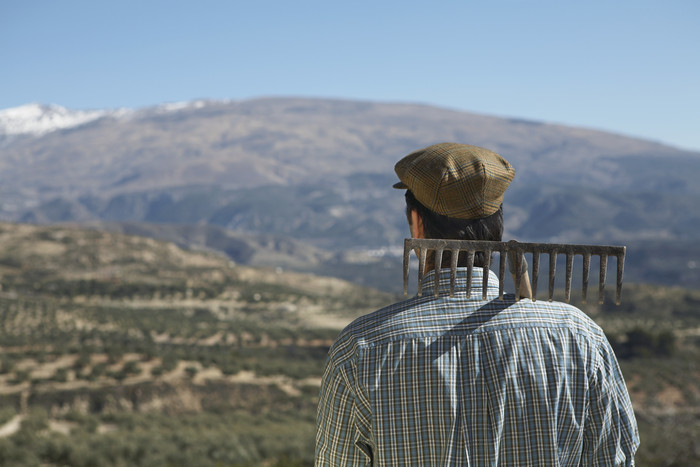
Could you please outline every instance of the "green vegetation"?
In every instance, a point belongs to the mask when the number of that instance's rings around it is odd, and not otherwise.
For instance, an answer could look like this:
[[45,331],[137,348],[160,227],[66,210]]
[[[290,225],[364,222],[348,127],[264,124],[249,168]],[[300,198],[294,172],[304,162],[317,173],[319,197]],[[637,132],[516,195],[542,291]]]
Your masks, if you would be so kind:
[[141,466],[235,466],[258,465],[267,458],[269,465],[310,465],[313,460],[313,409],[301,414],[297,411],[278,412],[272,417],[263,417],[234,410],[212,412],[206,410],[196,414],[182,414],[175,417],[165,414],[122,413],[118,415],[100,417],[80,415],[70,417],[71,434],[46,432],[49,422],[46,412],[33,412],[25,418],[19,431],[10,439],[0,439],[0,465],[68,465],[77,467],[118,465]]
[[[28,393],[29,413],[23,417],[19,431],[0,440],[0,465],[66,465],[77,466],[112,465],[156,466],[163,465],[260,465],[311,465],[313,458],[313,435],[317,386],[307,386],[306,378],[319,379],[329,344],[337,330],[295,330],[283,324],[266,326],[246,313],[235,319],[217,319],[209,310],[188,308],[156,310],[90,306],[50,299],[11,299],[0,297],[0,340],[3,344],[0,386],[8,393],[0,398],[0,423],[8,423],[21,409],[22,393]],[[249,374],[248,378],[235,379],[238,374]],[[53,368],[51,375],[43,371],[47,367]]]

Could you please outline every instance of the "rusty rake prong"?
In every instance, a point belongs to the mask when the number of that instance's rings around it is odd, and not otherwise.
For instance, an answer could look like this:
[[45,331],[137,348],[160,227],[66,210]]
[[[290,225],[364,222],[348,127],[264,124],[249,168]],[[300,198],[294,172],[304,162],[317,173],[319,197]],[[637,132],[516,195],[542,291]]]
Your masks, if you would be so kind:
[[491,258],[492,250],[488,250],[484,252],[484,269],[483,267],[484,273],[482,279],[482,300],[486,300],[487,296],[487,292],[489,275],[488,271],[490,270]]
[[458,260],[459,254],[459,250],[452,250],[451,264],[450,271],[450,297],[453,297],[455,288],[457,271]]
[[603,253],[600,258],[600,264],[599,287],[599,304],[604,304],[604,293],[606,277],[607,266],[608,256]]
[[582,283],[582,303],[586,304],[587,300],[587,294],[589,278],[590,270],[590,261],[591,255],[588,253],[583,253],[583,274]]
[[514,263],[514,268],[515,272],[514,276],[515,290],[515,294],[516,300],[520,300],[520,295],[522,279],[523,252],[516,250],[514,255],[515,259]]
[[422,297],[422,285],[427,254],[427,249],[423,248],[419,250],[419,259],[418,282],[419,280],[418,286],[417,295]]
[[499,260],[499,271],[498,275],[499,283],[499,299],[503,299],[505,276],[505,265],[506,255],[505,251],[501,250]]
[[616,304],[619,305],[621,301],[622,285],[624,265],[624,261],[626,250],[623,246],[622,252],[617,255],[617,272],[616,295]]
[[565,302],[568,303],[570,302],[572,275],[574,255],[567,252],[566,257],[566,265],[565,288]]
[[471,250],[467,250],[467,276],[466,293],[467,297],[471,297],[471,285],[473,274],[474,259],[475,253]]
[[403,260],[403,275],[404,295],[408,295],[408,282],[409,276],[410,256],[410,252],[413,250],[409,248],[407,244],[404,245]]
[[557,251],[552,249],[549,253],[549,292],[548,299],[551,303],[553,300],[554,284],[556,265]]
[[532,254],[532,263],[533,261],[532,270],[532,300],[536,302],[537,286],[538,282],[539,266],[540,252],[535,250]]
[[[440,272],[441,268],[436,266],[435,271],[434,297],[438,297],[439,293]],[[442,265],[442,259],[444,250],[442,248],[435,250],[435,265]]]

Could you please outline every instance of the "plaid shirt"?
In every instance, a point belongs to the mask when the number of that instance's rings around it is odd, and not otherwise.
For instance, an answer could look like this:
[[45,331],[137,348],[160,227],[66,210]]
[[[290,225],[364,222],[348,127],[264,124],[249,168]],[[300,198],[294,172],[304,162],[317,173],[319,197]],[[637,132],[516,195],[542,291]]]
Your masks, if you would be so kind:
[[515,303],[512,294],[498,300],[498,278],[490,272],[487,301],[481,299],[482,268],[474,268],[471,299],[465,295],[466,270],[458,269],[458,287],[453,298],[449,298],[449,271],[440,275],[440,296],[433,296],[434,273],[426,274],[422,296],[403,301],[355,320],[339,336],[331,348],[325,368],[317,417],[316,464],[323,466],[367,465],[395,466],[500,465],[526,466],[581,465],[587,466],[634,465],[634,456],[639,440],[633,409],[616,359],[601,329],[577,308],[561,303],[524,300]]

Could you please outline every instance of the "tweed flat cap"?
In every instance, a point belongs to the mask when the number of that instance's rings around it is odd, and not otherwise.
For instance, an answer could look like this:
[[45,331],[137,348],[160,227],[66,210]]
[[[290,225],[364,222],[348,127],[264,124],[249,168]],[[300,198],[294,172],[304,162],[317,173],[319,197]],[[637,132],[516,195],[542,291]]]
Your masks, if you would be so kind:
[[453,143],[439,143],[411,153],[399,161],[395,166],[395,171],[401,181],[393,188],[410,189],[418,201],[430,210],[448,217],[463,219],[476,219],[486,217],[496,212],[502,203],[504,193],[515,175],[514,168],[503,157],[492,151],[476,146]]

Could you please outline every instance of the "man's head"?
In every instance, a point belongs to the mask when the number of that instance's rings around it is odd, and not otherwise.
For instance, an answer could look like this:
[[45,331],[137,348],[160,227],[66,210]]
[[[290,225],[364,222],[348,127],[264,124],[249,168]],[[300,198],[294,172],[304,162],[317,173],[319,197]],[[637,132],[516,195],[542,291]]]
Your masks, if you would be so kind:
[[[400,180],[394,187],[406,189],[406,214],[414,237],[500,241],[503,233],[503,221],[502,202],[504,193],[514,176],[514,169],[506,160],[496,153],[480,147],[451,143],[441,143],[411,153],[396,164],[395,170]],[[483,259],[477,255],[474,265],[483,266]]]

